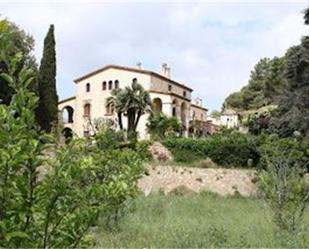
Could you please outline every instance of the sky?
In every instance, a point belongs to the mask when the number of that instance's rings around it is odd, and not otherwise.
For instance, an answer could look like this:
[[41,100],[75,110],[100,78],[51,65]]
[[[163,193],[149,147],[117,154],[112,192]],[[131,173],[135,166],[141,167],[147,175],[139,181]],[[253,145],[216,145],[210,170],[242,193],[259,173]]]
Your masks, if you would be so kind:
[[196,2],[176,1],[74,1],[0,1],[0,10],[1,18],[8,18],[34,37],[36,42],[34,53],[39,63],[42,55],[43,41],[50,24],[55,24],[57,63],[57,86],[59,98],[63,99],[75,95],[75,85],[73,80],[85,74],[102,67],[107,64],[115,64],[133,67],[140,61],[144,69],[160,72],[162,63],[167,63],[171,68],[171,77],[175,80],[194,88],[193,97],[203,98],[203,103],[209,110],[220,109],[224,100],[230,93],[240,90],[248,81],[252,68],[261,58],[266,57],[282,56],[290,46],[299,44],[301,37],[308,34],[309,28],[304,25],[302,12],[308,5],[309,1],[200,1]]

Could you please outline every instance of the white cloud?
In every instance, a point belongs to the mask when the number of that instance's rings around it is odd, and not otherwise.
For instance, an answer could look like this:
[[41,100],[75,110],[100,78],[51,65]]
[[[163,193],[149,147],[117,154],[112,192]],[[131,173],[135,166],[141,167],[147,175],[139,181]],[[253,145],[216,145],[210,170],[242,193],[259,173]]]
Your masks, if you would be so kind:
[[87,1],[43,3],[0,3],[0,13],[18,24],[24,29],[33,35],[37,44],[35,54],[39,60],[42,53],[42,43],[50,23],[55,23],[56,33],[58,69],[58,75],[57,79],[59,94],[61,98],[73,95],[75,86],[72,81],[76,77],[109,63],[113,63],[133,66],[137,61],[141,61],[146,69],[158,70],[162,62],[166,62],[171,65],[173,78],[192,86],[195,90],[195,96],[204,97],[204,102],[210,109],[219,108],[225,97],[233,91],[239,90],[246,83],[253,65],[262,57],[271,57],[277,55],[282,55],[289,46],[299,43],[301,36],[309,32],[303,24],[301,11],[306,7],[306,2],[296,3],[289,1],[285,3],[251,2],[234,3],[230,2],[166,3],[117,2],[117,3],[94,1],[87,3]]

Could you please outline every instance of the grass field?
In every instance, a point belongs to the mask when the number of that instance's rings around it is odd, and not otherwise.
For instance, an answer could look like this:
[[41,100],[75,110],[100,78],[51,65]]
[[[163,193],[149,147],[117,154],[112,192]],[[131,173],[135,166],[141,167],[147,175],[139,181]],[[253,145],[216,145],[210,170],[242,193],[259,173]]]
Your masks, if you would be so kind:
[[[271,214],[261,200],[250,199],[231,197],[222,197],[206,193],[192,196],[169,196],[155,195],[147,197],[140,196],[134,203],[135,208],[132,212],[123,217],[120,221],[118,230],[108,231],[102,227],[97,229],[95,236],[98,247],[131,248],[181,248],[230,247],[237,248],[241,247],[246,248],[250,247],[258,248],[265,247],[270,248],[289,247],[289,244],[285,244],[285,237],[280,237],[275,235],[275,230],[271,222]],[[307,229],[300,237],[299,247],[309,247],[309,230]],[[305,223],[309,225],[309,213],[307,209]]]

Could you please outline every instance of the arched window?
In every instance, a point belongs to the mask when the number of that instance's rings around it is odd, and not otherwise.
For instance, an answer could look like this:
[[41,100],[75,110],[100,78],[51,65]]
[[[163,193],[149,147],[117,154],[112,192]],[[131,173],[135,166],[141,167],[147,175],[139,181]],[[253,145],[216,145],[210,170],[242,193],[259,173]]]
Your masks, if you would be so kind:
[[196,114],[194,110],[193,112],[193,116],[192,114],[193,119],[195,119]]
[[186,125],[186,117],[187,107],[184,101],[181,105],[181,120],[183,125]]
[[177,107],[178,103],[176,99],[174,99],[172,105],[172,116],[175,117],[177,116]]
[[62,113],[62,119],[63,123],[73,123],[73,118],[74,110],[71,106],[67,106],[63,108]]
[[136,83],[137,82],[137,78],[133,78],[132,82]]
[[160,98],[155,98],[153,101],[152,108],[155,113],[159,113],[162,112],[162,102]]
[[106,110],[106,114],[109,115],[113,115],[114,113],[114,106],[111,102],[108,106],[107,104]]
[[91,105],[88,103],[84,105],[84,116],[86,117],[90,117],[91,111]]
[[105,80],[102,84],[102,90],[106,90],[107,86],[107,84]]
[[86,92],[90,92],[90,83],[87,83],[86,86]]
[[114,82],[110,81],[108,83],[108,89],[111,90],[112,88],[113,83]]
[[117,80],[116,79],[114,83],[115,85],[114,84],[115,89],[118,89],[119,87],[119,81]]

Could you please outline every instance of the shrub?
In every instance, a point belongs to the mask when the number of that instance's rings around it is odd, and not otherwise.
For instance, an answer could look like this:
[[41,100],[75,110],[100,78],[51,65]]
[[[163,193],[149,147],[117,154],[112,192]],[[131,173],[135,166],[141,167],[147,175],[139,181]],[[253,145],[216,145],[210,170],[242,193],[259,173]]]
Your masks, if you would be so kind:
[[142,159],[146,161],[150,161],[152,158],[152,156],[149,150],[149,147],[152,143],[152,141],[148,140],[140,140],[142,141],[138,141],[135,143],[135,147],[134,149]]
[[[141,174],[142,168],[141,160],[134,151],[120,150],[103,153],[96,144],[93,148],[82,140],[76,140],[60,148],[52,142],[56,139],[51,135],[41,134],[36,128],[35,118],[34,114],[38,99],[26,89],[33,79],[31,70],[22,67],[21,55],[5,57],[9,74],[0,74],[16,92],[9,106],[0,105],[0,229],[0,248],[60,248],[73,248],[90,245],[89,232],[90,227],[96,225],[100,215],[109,216],[112,210],[119,210],[127,198],[134,196],[137,190],[136,181]],[[4,57],[6,51],[2,49],[2,34],[0,34],[0,55]]]
[[167,117],[165,114],[161,113],[156,113],[149,116],[148,123],[146,124],[148,132],[151,134],[152,138],[157,139],[163,139],[169,136],[175,136],[181,132],[181,125],[178,119],[174,117]]
[[120,131],[115,131],[110,124],[105,124],[105,125],[101,127],[99,131],[96,133],[95,138],[96,143],[98,148],[101,150],[111,150],[120,148],[121,143],[125,142],[124,141],[124,134]]
[[306,209],[309,203],[309,184],[305,179],[304,175],[305,171],[305,166],[308,162],[308,155],[302,149],[303,142],[289,139],[280,139],[269,142],[261,147],[261,161],[265,165],[265,169],[262,170],[259,175],[258,185],[263,193],[268,204],[273,213],[273,219],[279,230],[281,236],[287,237],[293,244],[289,246],[296,247],[303,247],[298,244],[298,236],[302,230],[303,220]]
[[138,179],[141,177],[144,172],[143,161],[141,157],[137,153],[130,149],[124,149],[118,150],[107,151],[106,153],[98,152],[94,150],[93,155],[93,162],[96,166],[96,174],[101,183],[107,183],[105,191],[110,194],[104,196],[104,203],[109,205],[104,211],[103,219],[104,217],[110,225],[111,220],[117,222],[118,218],[125,209],[127,200],[135,197],[138,193],[138,189],[136,184]]
[[172,152],[176,161],[185,162],[190,162],[202,159],[206,159],[208,157],[215,163],[227,167],[245,167],[258,165],[259,157],[258,146],[261,142],[260,140],[252,136],[250,136],[236,132],[233,132],[225,134],[217,134],[203,139],[181,138],[171,138],[163,141],[164,145],[168,147]]
[[243,134],[235,132],[227,136],[221,135],[216,135],[212,137],[209,141],[209,145],[208,154],[211,159],[216,163],[223,166],[246,167],[251,166],[247,163],[252,160],[254,162],[250,165],[257,165],[259,158],[258,150],[257,145],[253,137]]
[[263,143],[260,147],[260,150],[263,155],[258,166],[262,169],[267,169],[268,161],[268,155],[272,155],[273,158],[275,153],[277,153],[278,159],[282,155],[282,151],[286,151],[290,155],[289,162],[289,166],[292,167],[297,166],[303,168],[309,172],[309,144],[309,140],[301,140],[293,139],[289,138],[279,139],[275,137],[268,137]]

